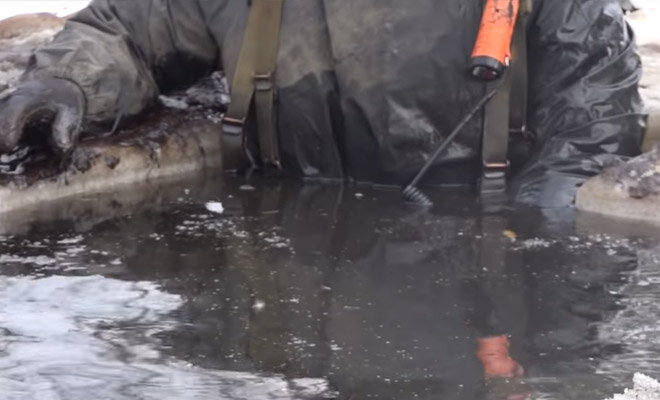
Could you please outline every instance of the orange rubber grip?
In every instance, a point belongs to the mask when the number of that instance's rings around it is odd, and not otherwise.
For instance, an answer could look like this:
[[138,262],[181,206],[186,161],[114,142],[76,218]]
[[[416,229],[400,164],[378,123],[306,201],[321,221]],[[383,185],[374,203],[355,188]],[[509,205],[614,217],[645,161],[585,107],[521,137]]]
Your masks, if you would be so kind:
[[500,62],[503,65],[507,65],[507,62],[511,55],[511,45],[514,29],[520,6],[520,0],[486,0],[485,6],[479,31],[472,54],[472,58],[479,57],[489,57]]

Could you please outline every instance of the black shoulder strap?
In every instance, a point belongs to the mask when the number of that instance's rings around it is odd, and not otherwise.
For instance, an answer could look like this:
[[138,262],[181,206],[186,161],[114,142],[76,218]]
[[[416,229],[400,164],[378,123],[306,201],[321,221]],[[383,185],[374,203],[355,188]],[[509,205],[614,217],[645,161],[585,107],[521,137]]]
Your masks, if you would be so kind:
[[254,103],[257,122],[258,136],[262,161],[266,164],[280,165],[275,116],[275,72],[279,42],[279,36],[284,0],[251,0],[247,25],[231,87],[231,102],[223,120],[223,164],[226,169],[235,169],[242,163],[245,149],[244,125],[252,104]]

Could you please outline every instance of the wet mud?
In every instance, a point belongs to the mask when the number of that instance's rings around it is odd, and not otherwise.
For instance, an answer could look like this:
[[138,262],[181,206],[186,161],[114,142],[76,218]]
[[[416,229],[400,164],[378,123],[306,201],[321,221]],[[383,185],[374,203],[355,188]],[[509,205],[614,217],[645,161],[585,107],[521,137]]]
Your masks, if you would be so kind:
[[[196,184],[171,186],[150,209],[146,203],[124,204],[125,214],[102,211],[57,217],[47,221],[5,221],[0,239],[0,381],[10,400],[42,398],[176,399],[403,399],[505,399],[509,398],[602,400],[629,385],[634,371],[657,376],[660,365],[656,343],[658,315],[655,270],[658,266],[657,227],[644,232],[635,226],[575,222],[575,215],[548,215],[537,209],[519,209],[485,215],[470,196],[433,194],[436,206],[428,212],[402,205],[399,192],[330,184],[279,182],[227,178]],[[509,335],[511,356],[526,369],[525,376],[512,379],[488,379],[477,355],[477,339],[497,334]],[[207,201],[222,202],[223,213],[208,211]]]
[[84,140],[75,148],[70,160],[63,161],[51,156],[28,161],[19,174],[12,173],[0,177],[0,213],[25,208],[60,199],[100,192],[110,192],[118,188],[138,185],[145,190],[151,185],[158,185],[158,180],[167,178],[184,177],[206,169],[222,170],[221,133],[219,123],[209,119],[204,115],[189,111],[161,110],[145,117],[132,127],[107,138],[92,138]]

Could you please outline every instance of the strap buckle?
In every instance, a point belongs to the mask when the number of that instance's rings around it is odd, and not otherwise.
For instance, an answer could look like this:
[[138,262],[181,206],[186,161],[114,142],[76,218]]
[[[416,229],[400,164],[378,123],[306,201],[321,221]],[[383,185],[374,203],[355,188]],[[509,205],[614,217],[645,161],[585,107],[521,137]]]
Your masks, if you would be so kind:
[[245,119],[238,119],[229,117],[225,115],[222,119],[221,123],[223,131],[223,133],[228,134],[234,136],[238,136],[242,135],[245,122]]
[[527,128],[526,125],[522,125],[522,126],[514,128],[509,127],[509,133],[510,135],[514,135],[527,136],[528,134]]
[[502,193],[506,191],[506,175],[510,165],[508,160],[505,162],[484,162],[482,171],[482,175],[480,183],[480,191],[482,195]]
[[273,73],[267,73],[265,74],[255,74],[253,78],[256,91],[269,91],[273,90],[274,86]]

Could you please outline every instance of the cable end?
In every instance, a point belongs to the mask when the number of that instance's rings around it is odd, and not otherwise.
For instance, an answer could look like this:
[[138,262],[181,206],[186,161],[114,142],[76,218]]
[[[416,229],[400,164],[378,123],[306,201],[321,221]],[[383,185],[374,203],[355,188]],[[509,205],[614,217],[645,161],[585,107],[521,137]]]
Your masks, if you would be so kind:
[[427,195],[417,188],[411,185],[407,185],[404,189],[402,193],[403,198],[406,202],[422,206],[428,207],[433,205],[433,203]]

